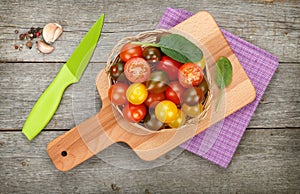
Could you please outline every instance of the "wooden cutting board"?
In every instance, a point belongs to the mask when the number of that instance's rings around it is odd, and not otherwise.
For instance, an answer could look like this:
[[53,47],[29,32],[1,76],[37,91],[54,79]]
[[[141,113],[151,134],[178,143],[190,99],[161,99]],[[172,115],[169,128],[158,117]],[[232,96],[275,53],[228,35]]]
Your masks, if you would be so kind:
[[102,70],[98,75],[96,81],[97,89],[102,100],[102,107],[100,112],[49,143],[47,150],[49,156],[58,170],[67,171],[81,163],[116,142],[125,142],[132,148],[141,159],[148,161],[154,160],[174,148],[236,111],[254,100],[256,95],[255,89],[237,58],[230,47],[213,18],[208,12],[200,12],[171,29],[171,32],[181,34],[195,43],[203,50],[205,58],[207,62],[207,70],[213,79],[214,78],[215,62],[220,56],[226,56],[231,61],[233,68],[233,77],[232,82],[224,91],[223,97],[218,112],[215,108],[219,90],[212,78],[212,104],[209,109],[207,115],[203,120],[192,123],[182,128],[176,129],[167,129],[155,132],[145,130],[140,127],[129,124],[111,105],[107,95],[108,88],[109,84],[107,74]]

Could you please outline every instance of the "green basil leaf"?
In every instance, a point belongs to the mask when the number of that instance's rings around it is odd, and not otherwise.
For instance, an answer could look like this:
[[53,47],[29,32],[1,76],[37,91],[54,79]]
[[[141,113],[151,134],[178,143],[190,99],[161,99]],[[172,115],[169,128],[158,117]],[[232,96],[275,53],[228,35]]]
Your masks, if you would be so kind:
[[182,63],[192,62],[196,62],[200,61],[203,57],[203,54],[201,50],[194,44],[184,37],[180,35],[176,34],[169,34],[171,35],[162,36],[160,42],[156,44],[160,47],[162,52],[173,59]]
[[232,65],[228,58],[224,57],[220,57],[217,62],[216,65],[216,70],[215,79],[217,86],[221,89],[225,88],[226,87],[231,83],[232,79]]
[[215,80],[217,85],[220,89],[220,93],[218,99],[216,109],[217,112],[221,101],[222,96],[222,92],[225,87],[226,87],[231,83],[232,79],[232,65],[229,59],[225,57],[220,57],[217,61],[216,65],[215,76]]
[[179,52],[178,52],[175,50],[167,48],[161,47],[161,51],[166,55],[175,60],[181,63],[186,63],[190,61],[187,57],[183,55]]
[[222,73],[220,68],[218,68],[220,67],[216,65],[215,78],[215,79],[217,86],[221,89],[223,89],[225,84],[224,83]]

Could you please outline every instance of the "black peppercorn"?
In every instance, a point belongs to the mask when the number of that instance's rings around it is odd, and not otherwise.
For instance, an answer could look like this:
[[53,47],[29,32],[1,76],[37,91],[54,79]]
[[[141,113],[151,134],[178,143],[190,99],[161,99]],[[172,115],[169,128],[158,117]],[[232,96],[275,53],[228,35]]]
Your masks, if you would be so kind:
[[26,36],[26,34],[20,34],[19,37],[20,40],[24,40],[24,39]]

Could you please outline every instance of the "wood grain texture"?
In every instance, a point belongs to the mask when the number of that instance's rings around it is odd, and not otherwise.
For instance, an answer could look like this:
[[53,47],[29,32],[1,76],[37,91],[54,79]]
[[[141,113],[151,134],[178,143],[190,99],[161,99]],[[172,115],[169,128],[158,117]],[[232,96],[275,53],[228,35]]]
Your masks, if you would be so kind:
[[[215,65],[215,61],[222,56],[228,57],[232,64],[233,73],[231,85],[225,90],[223,95],[227,96],[226,100],[221,103],[219,111],[215,110],[216,103],[219,90],[215,83],[214,79],[210,78],[212,87],[211,86],[212,99],[205,118],[201,120],[201,125],[198,125],[198,121],[187,125],[179,129],[170,129],[152,132],[139,128],[133,129],[134,127],[128,124],[121,116],[117,117],[113,110],[107,95],[109,87],[108,76],[103,69],[97,77],[96,84],[98,90],[102,101],[102,107],[99,113],[95,116],[85,121],[51,142],[47,148],[49,156],[57,168],[62,171],[67,171],[91,157],[89,148],[96,154],[103,150],[114,142],[123,142],[129,145],[143,160],[150,161],[154,160],[183,143],[197,134],[201,132],[254,100],[256,96],[256,92],[252,84],[237,58],[233,52],[212,16],[207,12],[200,12],[171,29],[172,32],[184,35],[194,41],[201,44],[208,51],[203,53],[207,63],[207,74],[214,77]],[[63,149],[66,154],[70,152],[71,154],[65,155],[61,155]],[[145,131],[147,134],[140,135],[140,131]],[[87,146],[82,146],[85,142]],[[197,131],[193,130],[197,128]]]
[[152,169],[135,171],[117,168],[102,161],[101,159],[94,157],[79,166],[68,172],[62,173],[56,170],[47,156],[45,143],[62,134],[62,132],[45,132],[30,142],[19,132],[0,132],[0,151],[1,155],[0,160],[0,178],[1,182],[0,193],[33,193],[37,191],[41,193],[112,193],[111,183],[120,188],[120,193],[144,193],[146,189],[153,193],[197,193],[201,192],[212,193],[294,193],[299,191],[300,157],[300,128],[291,130],[285,129],[251,130],[247,130],[236,152],[232,162],[228,169],[223,169],[186,151],[181,154],[174,160],[162,166]]
[[[201,10],[209,11],[215,18],[219,26],[264,49],[278,56],[280,62],[298,62],[300,58],[299,43],[300,45],[299,32],[299,9],[300,5],[295,1],[249,1],[249,2],[230,0],[225,2],[219,1],[213,2],[206,0],[201,2],[192,0],[180,2],[176,0],[166,1],[159,0],[154,3],[150,0],[135,2],[133,6],[130,0],[122,1],[116,0],[92,1],[71,3],[66,0],[58,2],[54,1],[44,1],[44,3],[36,0],[28,2],[24,1],[18,1],[14,2],[3,0],[1,3],[1,21],[0,26],[1,52],[0,61],[66,61],[81,39],[101,13],[105,13],[106,17],[102,35],[96,53],[102,53],[91,60],[97,62],[102,61],[106,61],[108,54],[114,44],[123,37],[136,34],[138,32],[149,30],[153,30],[156,26],[165,8],[169,6],[179,8],[183,8],[192,12],[196,13]],[[31,26],[38,26],[42,27],[49,22],[59,22],[64,28],[64,32],[60,38],[55,44],[56,50],[53,55],[36,55],[36,53],[27,50],[21,55],[13,49],[17,37],[14,33],[15,29],[26,32]],[[44,14],[39,14],[37,18],[34,13],[40,13],[42,9]]]
[[[0,171],[0,193],[116,193],[118,189],[122,193],[200,193],[299,193],[300,174],[299,170],[300,92],[299,78],[300,74],[300,6],[297,0],[274,1],[270,0],[229,0],[225,1],[195,0],[180,1],[176,0],[164,1],[160,0],[156,1],[148,0],[132,2],[131,0],[95,0],[71,2],[67,0],[57,1],[47,1],[1,0],[0,5]],[[83,113],[77,116],[81,119],[88,118],[92,108],[84,105],[81,98],[74,99],[74,92],[90,85],[71,86],[67,89],[59,109],[45,131],[30,143],[20,131],[27,116],[38,97],[55,76],[63,64],[69,57],[81,39],[101,13],[105,11],[106,19],[101,38],[91,63],[85,73],[93,83],[97,74],[104,66],[110,50],[121,38],[155,28],[164,10],[167,6],[186,9],[195,13],[202,9],[208,11],[213,15],[220,27],[274,54],[279,58],[280,64],[265,93],[253,117],[228,169],[223,169],[186,151],[176,159],[166,165],[149,170],[133,171],[116,168],[95,157],[67,173],[60,173],[55,169],[45,151],[47,143],[67,130],[75,126],[77,117],[72,113],[74,106],[78,104]],[[16,43],[20,44],[14,31],[18,29],[21,33],[27,31],[31,26],[42,27],[49,22],[58,22],[64,27],[64,33],[54,45],[56,49],[51,55],[37,54],[35,49],[18,51],[13,48]],[[95,103],[95,108],[99,110],[99,99],[96,89],[94,93],[87,94]]]
[[[0,120],[1,126],[0,130],[20,130],[32,107],[39,96],[56,75],[63,64],[59,63],[0,63],[0,85],[1,89]],[[298,80],[300,71],[300,63],[280,63],[280,64],[265,93],[262,100],[259,105],[249,124],[249,128],[286,128],[300,127],[300,88],[300,84]],[[86,119],[93,115],[92,111],[94,107],[86,107],[83,103],[86,98],[72,99],[72,96],[77,93],[74,93],[87,85],[71,85],[66,91],[59,107],[56,113],[46,128],[51,130],[69,129],[75,127],[75,122],[73,112],[73,106],[78,105],[76,109],[80,110],[84,113],[81,117]],[[84,76],[89,77],[88,84],[94,84],[97,73],[106,65],[103,63],[91,63],[88,66]],[[100,101],[95,85],[94,85],[95,91],[88,94],[87,98],[92,100],[90,104],[95,103],[95,109],[100,106]]]

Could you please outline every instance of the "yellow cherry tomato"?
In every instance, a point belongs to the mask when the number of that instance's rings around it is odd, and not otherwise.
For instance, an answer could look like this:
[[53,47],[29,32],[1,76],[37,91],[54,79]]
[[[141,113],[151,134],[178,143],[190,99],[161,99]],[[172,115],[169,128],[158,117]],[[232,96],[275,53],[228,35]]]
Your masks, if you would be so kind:
[[139,105],[143,103],[146,99],[148,95],[148,91],[145,85],[141,83],[134,83],[129,86],[126,92],[126,97],[129,102],[135,105]]
[[155,115],[158,120],[164,123],[169,123],[174,120],[176,119],[178,110],[176,104],[171,101],[167,100],[163,100],[156,105],[155,110]]
[[191,117],[195,117],[199,115],[200,115],[200,114],[203,110],[203,106],[200,102],[200,104],[194,106],[190,106],[186,104],[183,104],[182,107],[182,111],[187,115]]
[[185,115],[182,110],[178,109],[178,112],[177,112],[175,120],[172,121],[168,123],[167,122],[168,126],[170,126],[172,128],[178,128],[185,124],[186,119],[185,116]]

